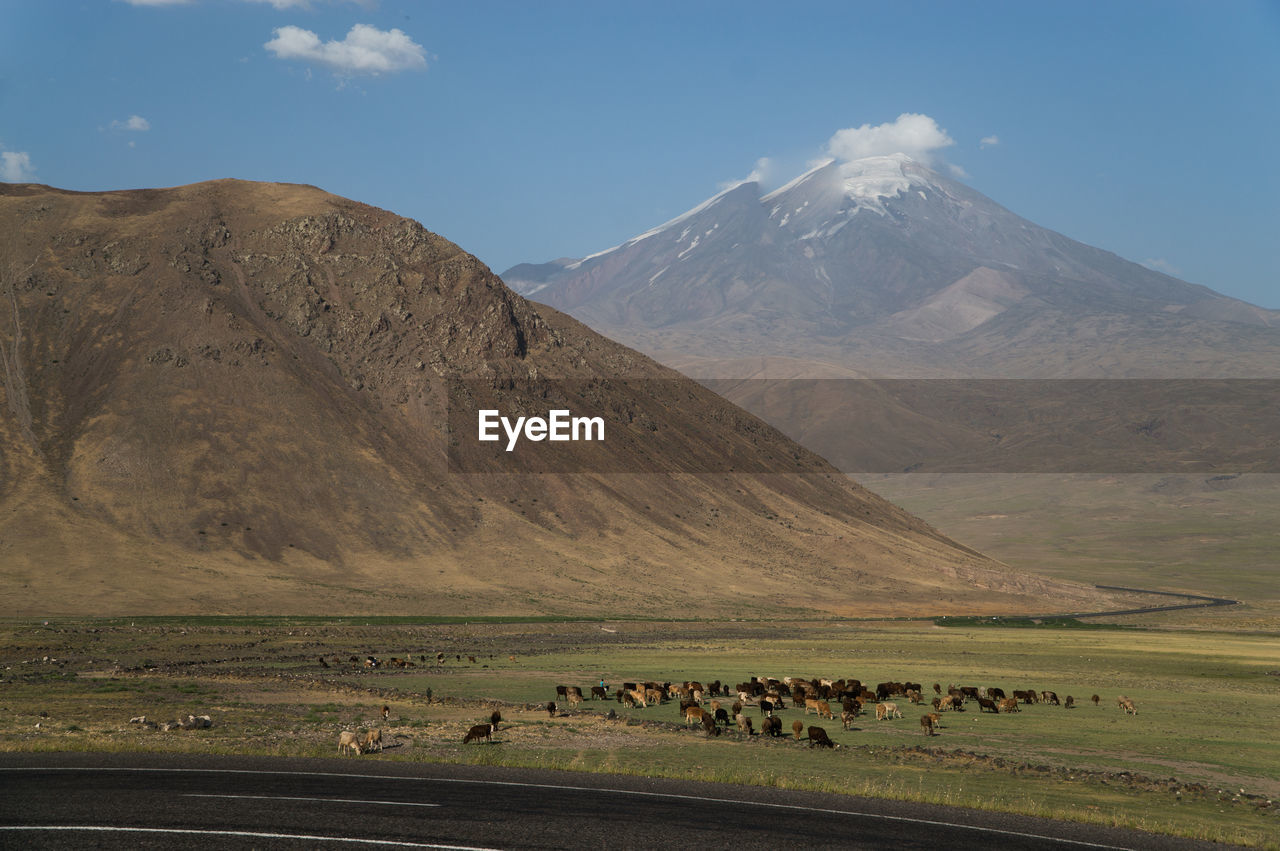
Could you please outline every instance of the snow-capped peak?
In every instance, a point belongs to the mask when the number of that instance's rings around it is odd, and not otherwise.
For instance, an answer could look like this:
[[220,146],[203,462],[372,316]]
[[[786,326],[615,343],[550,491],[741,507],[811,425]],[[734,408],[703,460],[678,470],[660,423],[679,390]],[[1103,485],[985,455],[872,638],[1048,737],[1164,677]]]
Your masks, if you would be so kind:
[[928,186],[932,185],[924,170],[918,167],[914,160],[901,153],[882,156],[877,156],[842,162],[838,168],[844,183],[844,191],[847,196],[859,201],[873,202],[881,198],[900,196],[914,184]]

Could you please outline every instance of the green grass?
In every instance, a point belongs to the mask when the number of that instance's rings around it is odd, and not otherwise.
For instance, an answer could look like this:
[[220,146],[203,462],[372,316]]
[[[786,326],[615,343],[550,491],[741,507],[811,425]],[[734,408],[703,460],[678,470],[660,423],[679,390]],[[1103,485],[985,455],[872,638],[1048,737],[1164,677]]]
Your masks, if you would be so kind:
[[[935,626],[931,621],[862,622],[616,623],[607,634],[594,622],[355,623],[321,618],[308,623],[123,626],[105,621],[57,632],[27,623],[0,627],[7,713],[0,717],[0,750],[148,750],[333,756],[336,731],[381,722],[379,708],[386,701],[408,743],[377,758],[502,764],[680,777],[891,797],[1088,820],[1261,846],[1280,838],[1280,809],[1259,809],[1255,795],[1280,799],[1280,718],[1275,711],[1280,675],[1280,636],[1191,630],[1032,628],[985,624]],[[1076,698],[1076,709],[1034,705],[1017,714],[945,713],[939,737],[926,740],[915,721],[922,710],[898,699],[904,719],[882,722],[865,716],[849,731],[788,708],[782,718],[822,724],[842,748],[834,752],[731,734],[711,739],[680,727],[675,704],[638,710],[592,700],[567,719],[518,709],[553,700],[557,683],[587,688],[599,681],[717,679],[734,684],[754,674],[857,677],[868,683],[907,679],[922,682],[929,697],[933,683],[1048,689]],[[438,647],[449,654],[446,666],[398,670],[321,669],[316,658],[429,652]],[[210,712],[217,718],[214,729],[150,734],[125,722],[135,714],[161,720]],[[508,736],[501,745],[462,747],[460,730],[502,707]],[[1120,693],[1135,699],[1141,714],[1127,717],[1114,703]],[[148,658],[158,668],[115,670]],[[627,718],[664,722],[657,726],[628,726]],[[455,660],[473,653],[489,667]],[[601,720],[610,709],[622,716],[620,723]],[[1104,700],[1097,708],[1087,698],[1096,691]],[[48,655],[67,665],[35,662]]]

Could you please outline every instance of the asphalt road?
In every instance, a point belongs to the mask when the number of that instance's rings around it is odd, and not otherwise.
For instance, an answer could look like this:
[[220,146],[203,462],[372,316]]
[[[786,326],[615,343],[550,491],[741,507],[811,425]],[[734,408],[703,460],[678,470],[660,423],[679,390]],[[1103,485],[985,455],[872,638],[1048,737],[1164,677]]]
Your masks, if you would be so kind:
[[685,781],[500,768],[392,763],[370,757],[324,760],[95,754],[0,754],[0,848],[335,848],[339,847],[516,848],[818,848],[1039,849],[1088,848],[1188,849],[1214,846],[1133,832],[927,805]]

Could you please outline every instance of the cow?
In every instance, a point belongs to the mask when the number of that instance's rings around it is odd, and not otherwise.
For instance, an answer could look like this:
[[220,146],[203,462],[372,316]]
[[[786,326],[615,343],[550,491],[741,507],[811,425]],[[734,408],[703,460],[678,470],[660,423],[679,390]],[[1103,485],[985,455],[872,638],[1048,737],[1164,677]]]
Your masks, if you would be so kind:
[[741,714],[737,716],[737,722],[740,732],[748,736],[754,735],[751,717]]
[[658,687],[646,687],[644,694],[644,705],[651,703],[659,706],[663,701],[663,690]]
[[842,725],[845,730],[849,730],[853,721],[855,720],[856,714],[849,711],[844,711],[842,714]]
[[387,704],[382,707],[382,716],[384,721],[389,719],[390,708]]
[[499,724],[502,720],[501,712],[496,709],[490,714],[490,722],[496,732]]
[[776,716],[771,716],[762,722],[761,734],[770,736],[775,738],[780,736],[782,731],[782,723],[780,718]]
[[999,701],[997,705],[999,710],[1007,713],[1020,712],[1017,699],[1012,698],[1004,698]]
[[1067,695],[1064,700],[1063,704],[1065,708],[1069,709],[1074,707],[1074,700],[1073,696]]
[[935,682],[932,686],[935,694],[940,695],[942,691],[940,683]]
[[701,724],[706,713],[701,707],[694,705],[689,705],[684,711],[686,722],[686,726],[691,726],[696,722]]
[[342,731],[339,736],[338,745],[338,750],[339,754],[345,754],[347,750],[351,750],[355,755],[360,755],[362,750],[358,734],[351,731]]
[[646,692],[639,689],[635,689],[625,693],[624,698],[624,704],[629,699],[633,705],[647,708],[648,704]]
[[1041,702],[1048,703],[1055,705],[1060,705],[1060,702],[1055,692],[1051,691],[1042,691],[1040,695],[1041,697]]
[[730,721],[728,712],[722,708],[718,708],[714,710],[714,719],[717,724],[721,724],[727,727]]
[[810,742],[810,747],[821,747],[834,748],[835,744],[829,737],[824,728],[815,726],[808,726],[808,738]]
[[555,687],[556,693],[556,697],[567,700],[568,686],[562,685],[558,685]]
[[877,704],[876,713],[877,720],[883,720],[895,718],[901,718],[902,716],[896,704],[891,702]]
[[980,713],[983,711],[988,711],[998,715],[999,709],[995,701],[987,697],[978,697],[978,701],[980,709]]
[[759,707],[762,717],[768,717],[772,716],[774,709],[774,704],[769,698],[762,698],[759,703]]
[[701,720],[704,731],[708,737],[715,736],[719,736],[721,732],[720,729],[711,713],[705,711]]
[[492,725],[486,723],[472,726],[462,740],[464,745],[472,741],[477,741],[482,738],[491,742],[492,729]]
[[554,718],[557,713],[557,706],[554,701],[550,701],[546,704],[545,708],[548,713],[549,718]]
[[931,715],[927,714],[920,717],[920,725],[923,733],[927,736],[935,736],[933,719]]
[[1006,698],[1006,694],[1002,688],[998,687],[988,687],[988,696],[993,699],[998,701]]
[[1118,698],[1118,705],[1128,714],[1136,716],[1139,713],[1133,700],[1127,697],[1123,697]]
[[591,691],[592,699],[608,700],[608,694],[606,689],[602,686],[592,686]]
[[571,688],[568,693],[567,698],[571,710],[576,709],[583,701],[583,696],[580,690],[576,688]]
[[1100,702],[1100,695],[1096,694],[1091,695],[1090,699],[1095,706],[1095,707],[1099,706]]
[[804,729],[804,723],[798,719],[793,722],[792,727],[795,738],[798,742],[801,740],[801,734]]

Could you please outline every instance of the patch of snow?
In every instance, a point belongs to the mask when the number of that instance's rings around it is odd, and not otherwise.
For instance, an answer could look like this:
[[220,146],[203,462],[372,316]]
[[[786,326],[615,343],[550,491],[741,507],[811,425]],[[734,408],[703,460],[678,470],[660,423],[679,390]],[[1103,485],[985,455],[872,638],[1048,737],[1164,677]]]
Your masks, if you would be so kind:
[[690,245],[678,254],[678,259],[682,259],[699,245],[701,237],[696,235]]
[[650,277],[648,281],[648,285],[651,286],[656,280],[659,277],[669,269],[669,266],[666,266]]
[[835,160],[831,159],[826,159],[808,171],[779,188],[762,197],[762,202],[770,202],[784,193],[794,188],[807,180],[820,170],[830,165]]

